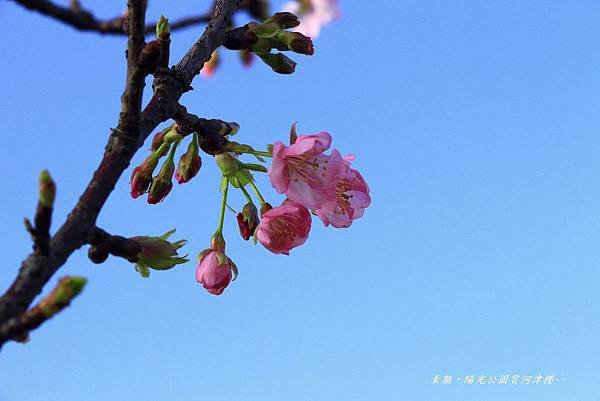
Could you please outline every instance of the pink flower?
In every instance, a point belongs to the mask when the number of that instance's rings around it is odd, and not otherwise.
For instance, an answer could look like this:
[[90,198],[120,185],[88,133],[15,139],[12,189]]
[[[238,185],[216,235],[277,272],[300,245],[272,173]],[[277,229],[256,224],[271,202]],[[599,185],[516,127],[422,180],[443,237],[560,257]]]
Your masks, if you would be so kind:
[[201,252],[199,256],[199,261],[196,270],[196,280],[210,293],[216,295],[220,295],[229,284],[237,275],[237,267],[233,261],[224,254],[225,242],[220,234],[214,234],[210,248]]
[[344,161],[339,152],[335,148],[329,156],[322,153],[331,146],[331,136],[326,131],[314,134],[298,136],[297,140],[291,145],[286,147],[282,142],[274,142],[272,154],[272,164],[268,172],[272,184],[278,193],[285,193],[289,199],[300,203],[309,208],[319,208],[323,202],[327,200],[327,192],[334,187],[345,170]]
[[256,230],[256,237],[260,243],[270,251],[276,254],[284,254],[288,255],[290,250],[304,243],[308,236],[311,226],[311,217],[307,208],[296,202],[286,199],[281,205],[264,213],[260,222]]
[[300,17],[300,25],[294,30],[314,39],[318,37],[322,27],[340,16],[340,12],[337,0],[301,0],[299,1],[291,1],[283,5],[283,11],[292,12]]
[[345,158],[345,162],[346,172],[336,184],[334,188],[329,191],[327,195],[327,200],[321,207],[316,210],[317,215],[326,226],[331,225],[338,228],[345,228],[352,226],[352,221],[357,219],[363,215],[366,209],[371,203],[371,198],[369,195],[369,187],[360,173],[356,170],[350,168],[350,161],[355,158],[351,156]]

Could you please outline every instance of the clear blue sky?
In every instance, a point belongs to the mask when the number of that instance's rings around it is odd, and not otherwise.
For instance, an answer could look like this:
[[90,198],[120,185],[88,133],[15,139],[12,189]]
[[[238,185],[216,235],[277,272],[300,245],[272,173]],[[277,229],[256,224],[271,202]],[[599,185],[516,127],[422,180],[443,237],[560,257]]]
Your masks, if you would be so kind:
[[[285,258],[240,240],[231,214],[227,224],[228,252],[240,267],[240,277],[219,297],[210,296],[195,280],[193,263],[141,279],[127,262],[113,258],[98,267],[87,260],[85,248],[76,253],[59,273],[88,276],[89,284],[73,306],[33,334],[29,345],[7,344],[0,357],[0,401],[192,400],[323,401],[333,400],[488,401],[598,401],[600,364],[600,297],[599,292],[600,186],[600,1],[434,1],[415,0],[374,2],[342,1],[343,19],[323,30],[313,58],[297,56],[298,68],[294,76],[277,76],[260,64],[245,72],[234,54],[227,54],[215,80],[197,79],[182,101],[194,114],[240,122],[239,139],[258,146],[286,137],[292,121],[299,121],[299,132],[330,131],[339,150],[357,155],[356,164],[370,184],[374,203],[350,230],[325,229],[316,220],[309,242]],[[0,45],[2,133],[0,218],[3,224],[0,286],[6,289],[31,246],[21,221],[34,212],[37,173],[48,167],[59,185],[54,222],[62,222],[98,163],[110,127],[116,125],[124,76],[123,39],[81,33],[3,1],[0,8],[4,37]],[[159,234],[174,227],[189,241],[186,251],[193,255],[205,248],[217,222],[218,176],[207,156],[200,176],[174,192],[158,207],[129,199],[127,176],[120,181],[98,223],[109,231],[120,235]],[[433,375],[552,374],[566,380],[554,385],[431,385]],[[177,60],[201,32],[195,29],[173,34],[173,60]],[[185,5],[153,1],[148,17],[185,15]],[[84,1],[104,17],[122,11],[123,1]],[[281,198],[266,190],[274,204]]]

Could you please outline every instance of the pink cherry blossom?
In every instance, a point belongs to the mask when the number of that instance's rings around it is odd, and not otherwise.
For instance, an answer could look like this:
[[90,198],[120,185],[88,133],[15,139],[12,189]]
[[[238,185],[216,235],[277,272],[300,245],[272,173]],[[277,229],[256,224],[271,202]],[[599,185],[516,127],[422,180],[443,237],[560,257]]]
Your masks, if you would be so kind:
[[262,219],[256,230],[256,237],[258,241],[270,251],[276,254],[284,254],[288,255],[290,250],[304,243],[308,236],[311,226],[311,215],[307,208],[296,202],[289,200],[285,200],[281,205],[268,211],[262,215]]
[[196,280],[210,293],[216,295],[220,295],[232,280],[232,270],[237,270],[233,261],[226,256],[219,250],[210,250],[209,252],[202,256],[196,269]]
[[354,158],[353,154],[344,158],[346,171],[337,183],[335,187],[328,192],[327,200],[320,208],[316,209],[316,213],[326,227],[330,224],[337,228],[345,228],[350,226],[355,219],[362,217],[366,208],[370,205],[371,201],[369,194],[369,188],[363,177],[357,170],[350,168],[350,163]]
[[289,199],[300,203],[308,208],[319,208],[327,198],[327,192],[332,189],[345,171],[344,160],[335,148],[329,156],[322,153],[331,146],[331,135],[326,132],[321,132],[316,134],[300,135],[292,145],[286,146],[280,142],[273,143],[272,164],[268,172],[272,184],[278,193],[285,193]]
[[283,5],[283,11],[291,12],[299,16],[301,24],[294,30],[314,39],[318,37],[321,29],[325,25],[338,18],[340,14],[339,6],[337,0],[304,0],[302,1],[291,1]]

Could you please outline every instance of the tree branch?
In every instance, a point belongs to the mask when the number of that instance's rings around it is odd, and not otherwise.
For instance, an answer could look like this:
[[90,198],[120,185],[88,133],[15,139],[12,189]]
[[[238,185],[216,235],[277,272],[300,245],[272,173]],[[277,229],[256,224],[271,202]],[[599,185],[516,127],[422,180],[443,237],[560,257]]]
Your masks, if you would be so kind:
[[[50,251],[48,255],[31,254],[23,261],[17,277],[5,294],[0,299],[0,322],[5,322],[25,312],[33,300],[50,278],[66,261],[71,254],[85,243],[95,229],[95,222],[100,211],[121,175],[128,166],[133,155],[156,126],[174,115],[177,110],[178,100],[184,92],[190,89],[189,85],[215,49],[222,45],[225,39],[225,32],[231,17],[240,4],[240,0],[218,0],[209,22],[202,36],[172,70],[164,69],[156,73],[154,84],[154,95],[141,116],[137,139],[127,133],[127,127],[120,127],[112,131],[102,159],[90,182],[66,220],[50,241]],[[134,21],[132,28],[131,41],[136,41],[134,37],[138,25]],[[136,105],[138,100],[133,95],[127,100],[128,104]],[[133,118],[121,116],[120,121],[133,122]]]
[[38,327],[68,306],[75,297],[80,294],[84,287],[87,280],[81,277],[71,277],[67,276],[62,278],[52,292],[33,308],[17,318],[12,318],[0,326],[0,347],[6,342],[12,339],[19,341],[26,341],[28,337],[28,333]]
[[101,229],[96,227],[89,241],[91,245],[88,252],[88,256],[91,261],[98,264],[104,262],[107,258],[109,254],[126,259],[130,262],[135,263],[141,250],[141,245],[137,241],[116,235],[112,235]]
[[[62,22],[80,31],[90,31],[108,35],[117,35],[122,36],[127,34],[122,27],[126,21],[127,17],[123,15],[104,20],[96,18],[93,13],[74,3],[69,7],[58,5],[48,0],[12,0],[16,3],[30,10],[36,11],[44,15]],[[176,30],[208,22],[210,18],[210,13],[203,14],[185,17],[171,22],[171,30]],[[146,24],[143,31],[147,35],[153,34],[155,30],[156,22]]]

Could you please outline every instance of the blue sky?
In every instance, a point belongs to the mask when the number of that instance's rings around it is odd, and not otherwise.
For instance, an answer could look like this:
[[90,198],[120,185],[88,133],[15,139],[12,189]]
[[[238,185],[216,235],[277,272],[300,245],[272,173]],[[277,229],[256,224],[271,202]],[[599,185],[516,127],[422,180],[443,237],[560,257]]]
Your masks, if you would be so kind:
[[[141,279],[127,262],[114,258],[99,267],[86,260],[86,248],[76,253],[58,275],[82,275],[90,279],[84,293],[69,309],[32,334],[29,345],[7,344],[0,358],[0,401],[142,400],[408,400],[415,401],[598,400],[597,377],[600,372],[600,297],[597,290],[600,228],[600,140],[598,135],[600,94],[600,3],[596,1],[417,1],[341,2],[343,18],[323,30],[313,57],[294,56],[299,64],[294,76],[276,76],[260,63],[245,71],[234,54],[227,54],[215,80],[197,79],[182,101],[196,115],[240,122],[239,139],[259,147],[286,137],[291,123],[299,120],[299,132],[330,131],[340,152],[357,154],[356,166],[370,183],[373,204],[350,230],[325,229],[316,219],[308,243],[285,258],[240,240],[231,214],[226,223],[227,252],[240,268],[240,277],[219,297],[209,296],[195,280],[193,263]],[[0,6],[4,35],[0,62],[4,143],[0,166],[4,196],[0,197],[3,248],[0,286],[6,289],[31,246],[21,220],[35,211],[37,173],[48,167],[58,184],[54,229],[64,219],[97,165],[110,128],[116,125],[124,76],[124,39],[82,34],[4,1]],[[176,188],[163,204],[155,207],[129,197],[127,176],[119,182],[97,224],[119,235],[160,234],[174,227],[190,242],[184,250],[193,255],[205,248],[216,225],[219,175],[207,156],[202,171],[190,184]],[[553,385],[432,385],[433,375],[554,375],[565,380]],[[201,32],[195,28],[173,34],[172,62],[178,59]],[[190,12],[184,5],[151,3],[148,18],[164,13],[173,18]],[[124,9],[121,1],[88,1],[85,5],[108,17]],[[263,179],[260,186],[274,204],[281,200]],[[141,151],[134,160],[138,163],[147,155]]]

